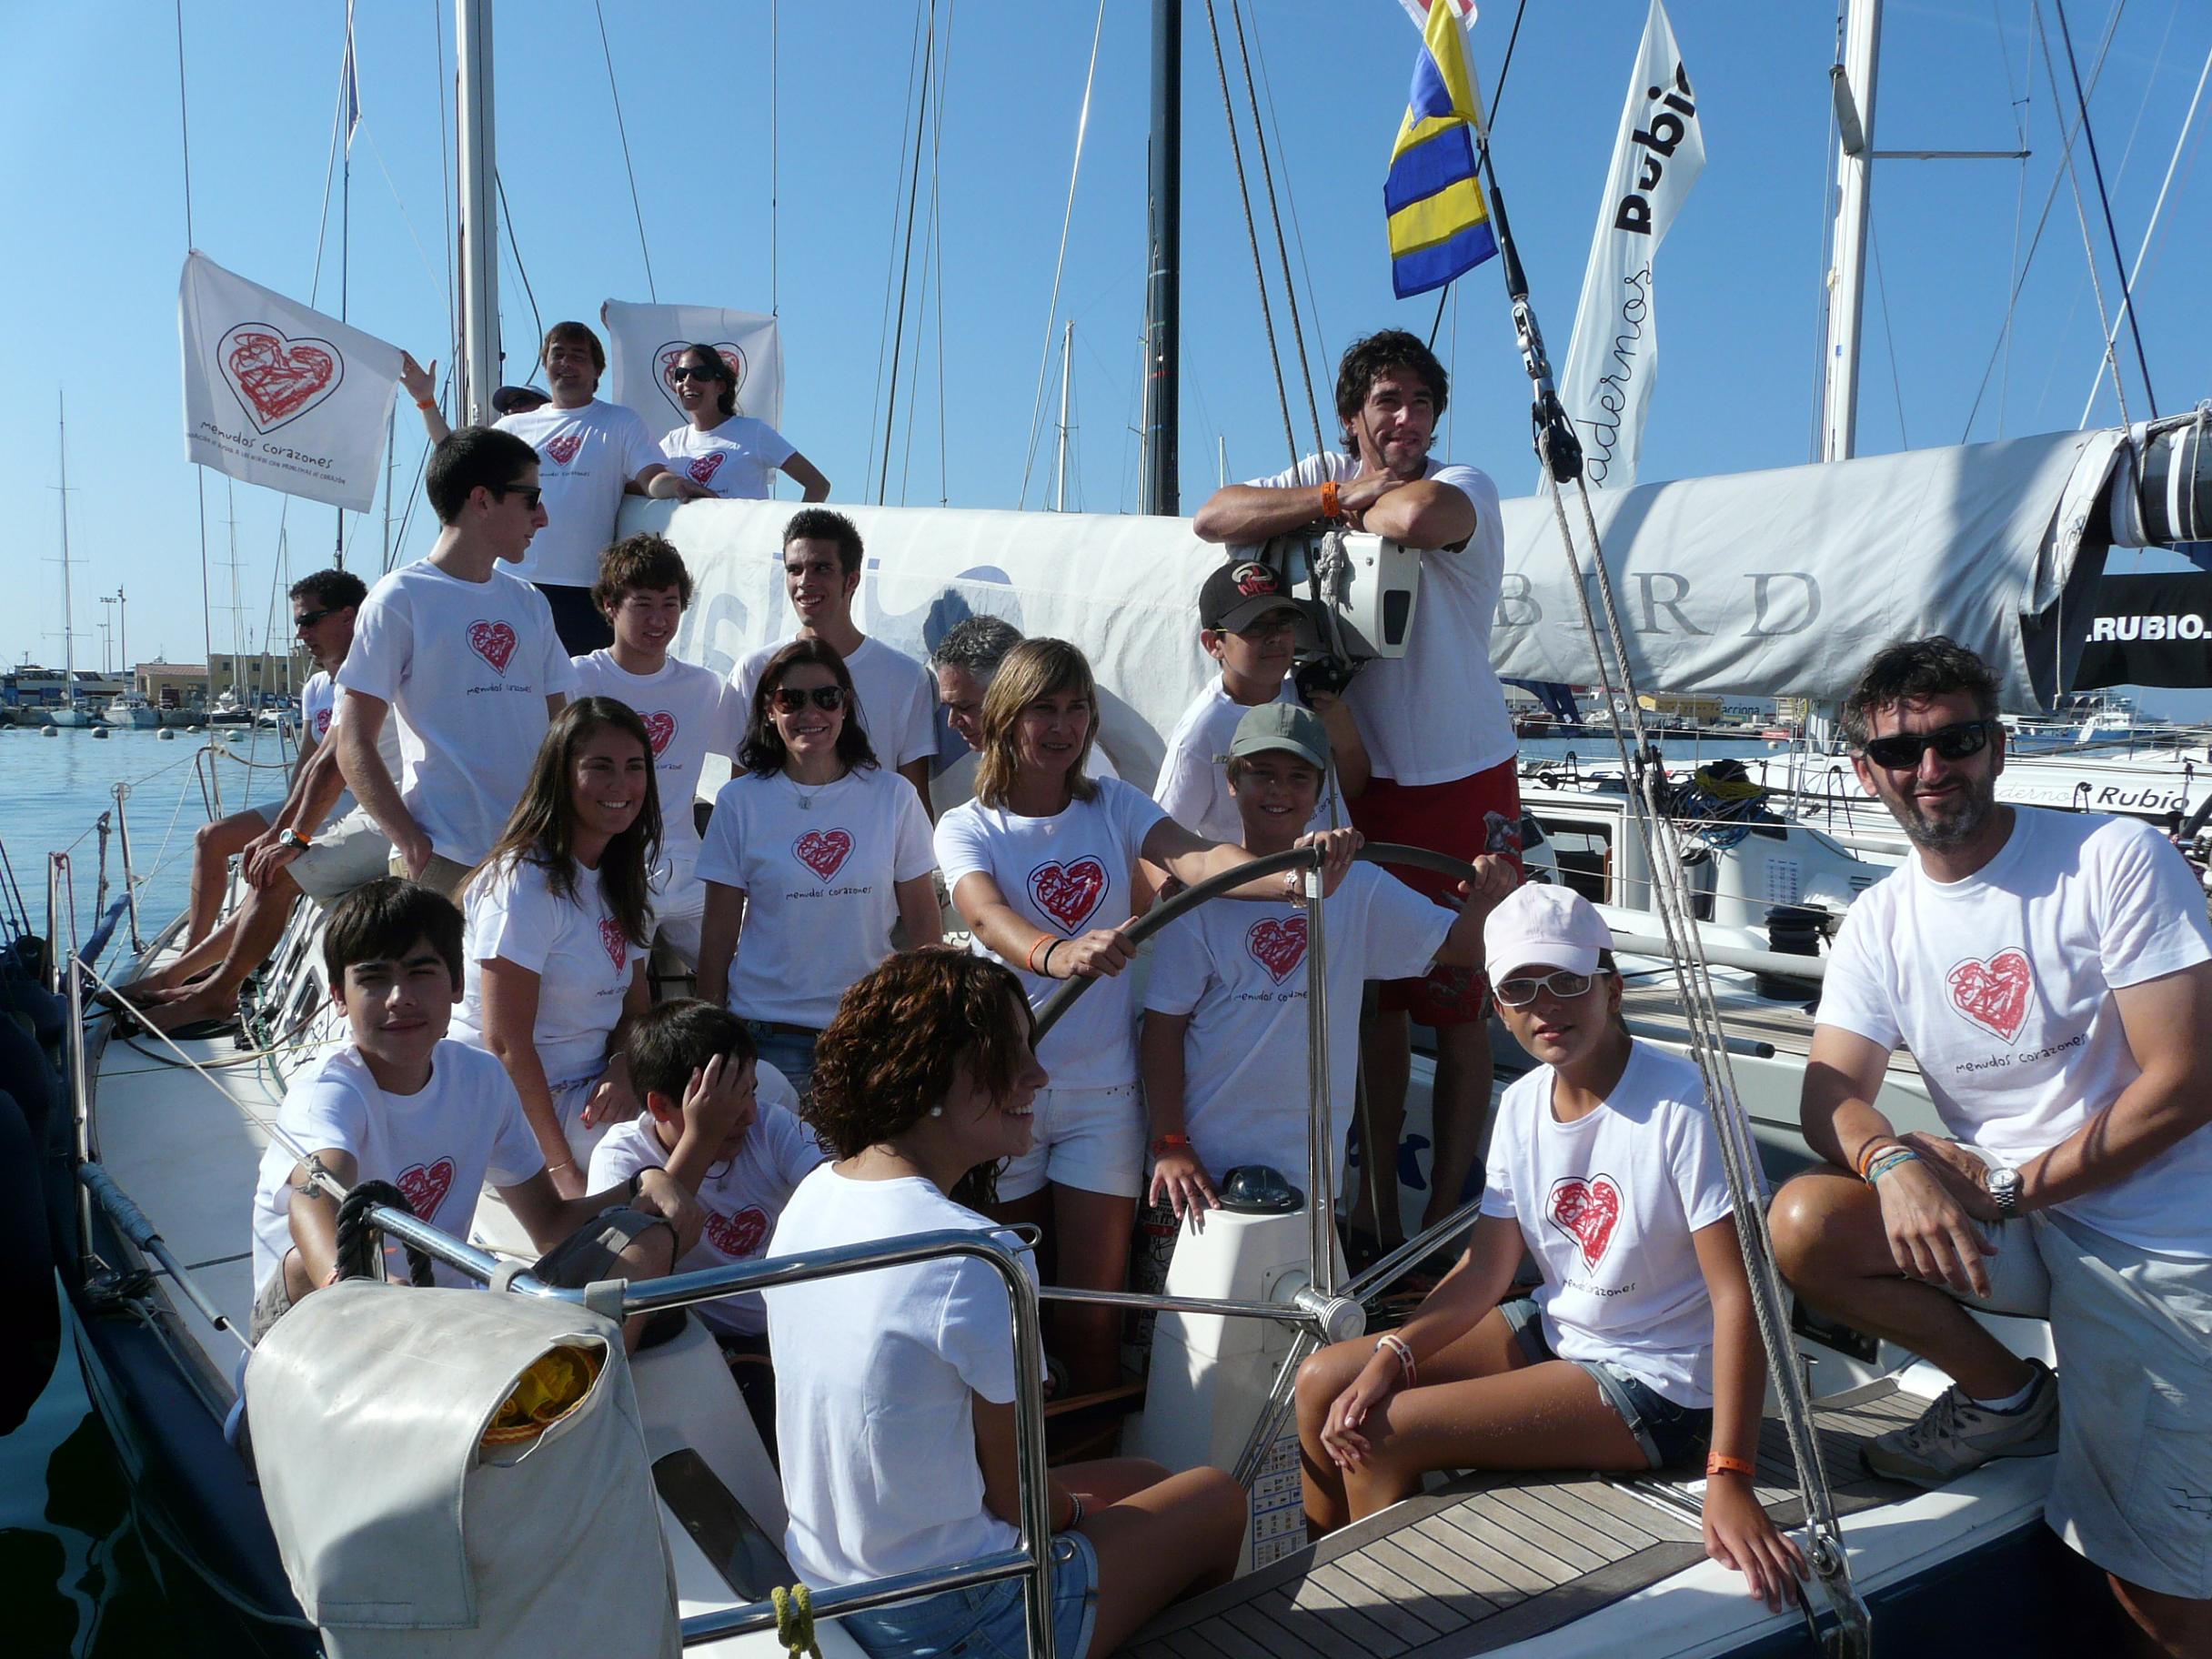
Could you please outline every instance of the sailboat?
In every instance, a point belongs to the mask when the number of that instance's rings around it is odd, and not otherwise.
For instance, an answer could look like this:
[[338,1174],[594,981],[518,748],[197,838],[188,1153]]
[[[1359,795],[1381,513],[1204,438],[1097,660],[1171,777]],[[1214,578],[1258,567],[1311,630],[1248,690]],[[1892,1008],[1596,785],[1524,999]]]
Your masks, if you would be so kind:
[[64,644],[64,663],[60,705],[45,713],[45,722],[59,729],[88,729],[101,723],[98,713],[80,702],[74,658],[74,619],[72,598],[72,560],[68,535],[68,487],[66,482],[65,403],[57,393],[58,462],[60,508],[59,558],[62,576],[62,634]]

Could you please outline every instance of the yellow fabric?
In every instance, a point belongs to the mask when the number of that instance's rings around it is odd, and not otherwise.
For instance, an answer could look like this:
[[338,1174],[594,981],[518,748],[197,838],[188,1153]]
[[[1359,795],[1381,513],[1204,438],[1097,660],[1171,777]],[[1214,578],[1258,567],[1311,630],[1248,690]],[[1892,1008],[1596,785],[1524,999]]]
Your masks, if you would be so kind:
[[1424,46],[1436,66],[1452,103],[1452,116],[1417,118],[1410,107],[1403,118],[1393,153],[1393,161],[1407,149],[1436,133],[1461,122],[1478,126],[1472,78],[1465,55],[1465,36],[1455,6],[1432,3],[1423,34]]
[[1458,182],[1388,216],[1389,245],[1393,255],[1407,253],[1444,241],[1486,217],[1486,209],[1477,183],[1473,178]]
[[579,1346],[561,1345],[546,1352],[526,1370],[498,1410],[483,1437],[486,1445],[509,1445],[532,1439],[576,1408],[587,1396],[597,1379],[601,1362],[599,1354]]

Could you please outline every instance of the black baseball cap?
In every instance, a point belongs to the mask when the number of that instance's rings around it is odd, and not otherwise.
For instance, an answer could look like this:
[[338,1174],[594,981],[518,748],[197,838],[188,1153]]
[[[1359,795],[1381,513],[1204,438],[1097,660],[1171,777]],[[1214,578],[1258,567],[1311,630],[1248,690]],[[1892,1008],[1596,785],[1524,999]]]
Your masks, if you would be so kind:
[[1268,564],[1251,559],[1221,565],[1210,573],[1201,589],[1199,603],[1201,627],[1210,629],[1238,631],[1270,611],[1290,608],[1300,615],[1299,642],[1312,648],[1318,640],[1313,602],[1295,597],[1280,570]]
[[492,396],[491,406],[497,414],[504,416],[533,410],[550,401],[549,394],[534,387],[508,385],[499,387]]

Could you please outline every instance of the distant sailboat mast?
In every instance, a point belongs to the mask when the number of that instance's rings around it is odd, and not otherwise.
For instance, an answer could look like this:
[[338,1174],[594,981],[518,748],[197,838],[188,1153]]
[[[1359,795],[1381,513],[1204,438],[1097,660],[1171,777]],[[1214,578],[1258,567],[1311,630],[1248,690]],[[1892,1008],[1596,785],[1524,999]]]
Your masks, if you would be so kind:
[[63,592],[63,636],[65,661],[63,685],[65,707],[74,709],[76,704],[76,690],[74,675],[74,638],[71,559],[68,533],[65,437],[65,403],[64,394],[57,390],[57,413],[59,464],[60,524],[60,556]]

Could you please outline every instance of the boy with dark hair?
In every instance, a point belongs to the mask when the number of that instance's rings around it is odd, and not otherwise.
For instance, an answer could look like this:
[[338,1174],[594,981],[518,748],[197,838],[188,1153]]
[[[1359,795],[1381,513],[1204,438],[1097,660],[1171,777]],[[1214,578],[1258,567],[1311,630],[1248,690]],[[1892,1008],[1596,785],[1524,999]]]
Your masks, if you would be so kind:
[[[697,1235],[700,1216],[689,1193],[658,1169],[572,1201],[559,1198],[506,1070],[495,1057],[445,1037],[462,989],[462,917],[447,898],[420,884],[387,877],[367,883],[333,910],[322,947],[333,1000],[346,1013],[350,1038],[295,1078],[276,1121],[283,1138],[273,1138],[263,1155],[253,1211],[253,1259],[256,1290],[249,1332],[255,1342],[296,1302],[339,1278],[336,1230],[338,1205],[318,1174],[349,1188],[367,1180],[394,1183],[419,1219],[460,1240],[468,1238],[479,1191],[488,1182],[546,1256],[539,1270],[565,1282],[664,1274]],[[439,1282],[457,1286],[471,1282],[440,1264]]]
[[663,824],[660,861],[653,872],[655,922],[659,938],[690,963],[697,960],[705,890],[693,875],[700,846],[694,805],[709,755],[734,758],[745,734],[747,711],[729,680],[705,668],[676,659],[669,654],[692,593],[692,581],[677,548],[659,534],[644,533],[619,540],[601,555],[593,597],[614,630],[613,645],[572,659],[580,696],[605,696],[631,707],[645,723],[651,742]]
[[[799,1119],[797,1092],[775,1067],[759,1059],[744,1021],[722,1007],[691,998],[659,1004],[633,1024],[624,1044],[630,1080],[645,1112],[610,1131],[592,1154],[587,1185],[604,1188],[648,1171],[663,1171],[697,1200],[704,1214],[699,1241],[670,1271],[693,1272],[760,1258],[789,1193],[826,1156]],[[766,1446],[774,1452],[772,1375],[769,1372],[766,1315],[759,1293],[745,1293],[699,1305],[698,1311],[721,1343]]]

